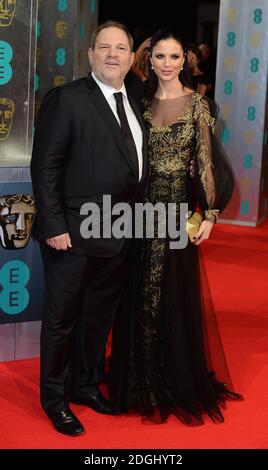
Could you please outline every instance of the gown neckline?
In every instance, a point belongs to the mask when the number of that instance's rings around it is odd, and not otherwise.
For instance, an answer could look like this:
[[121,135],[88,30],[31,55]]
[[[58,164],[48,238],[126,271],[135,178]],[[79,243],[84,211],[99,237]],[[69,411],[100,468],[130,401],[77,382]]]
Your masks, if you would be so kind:
[[[193,91],[193,92],[183,95],[179,97],[166,99],[162,100],[155,97],[152,100],[149,104],[147,109],[144,114],[144,119],[149,123],[150,127],[151,130],[159,132],[159,131],[163,132],[164,131],[169,130],[173,127],[172,126],[176,125],[180,122],[178,121],[184,120],[183,117],[185,114],[189,105],[194,98],[195,95],[200,96],[197,92]],[[185,103],[183,111],[181,115],[182,116],[179,116],[177,121],[170,124],[165,125],[161,126],[156,126],[152,123],[151,118],[152,120],[152,101],[155,99],[161,102],[180,99],[181,98],[186,96],[188,96],[192,99],[190,99]]]
[[169,98],[161,99],[163,98],[158,98],[155,96],[152,98],[157,100],[160,101],[166,101],[177,100],[184,97],[191,96],[195,93],[197,92],[193,91],[189,93],[187,93],[185,94],[177,97]]

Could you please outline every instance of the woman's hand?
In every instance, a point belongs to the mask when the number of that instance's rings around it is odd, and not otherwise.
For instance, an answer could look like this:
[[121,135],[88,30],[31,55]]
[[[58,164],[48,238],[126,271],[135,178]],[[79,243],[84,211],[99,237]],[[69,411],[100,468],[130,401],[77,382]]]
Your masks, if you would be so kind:
[[194,238],[193,244],[198,245],[199,245],[205,240],[209,239],[210,234],[214,224],[213,222],[207,220],[203,220],[200,226],[199,230]]

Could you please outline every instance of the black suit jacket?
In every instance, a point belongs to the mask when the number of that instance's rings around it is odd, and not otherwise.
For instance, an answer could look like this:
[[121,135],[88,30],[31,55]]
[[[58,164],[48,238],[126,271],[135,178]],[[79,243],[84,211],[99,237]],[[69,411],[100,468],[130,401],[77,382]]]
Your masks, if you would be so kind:
[[34,139],[31,169],[34,194],[37,206],[37,212],[33,232],[34,237],[39,241],[68,232],[70,233],[74,252],[97,256],[114,256],[123,248],[124,239],[83,239],[80,234],[80,225],[85,216],[80,215],[81,205],[86,202],[97,202],[102,212],[102,195],[112,195],[112,203],[123,202],[133,202],[143,192],[147,167],[146,135],[142,116],[135,102],[129,97],[130,103],[143,131],[143,175],[140,183],[135,168],[123,139],[120,127],[109,105],[95,81],[89,76],[51,90],[45,97],[42,104]]

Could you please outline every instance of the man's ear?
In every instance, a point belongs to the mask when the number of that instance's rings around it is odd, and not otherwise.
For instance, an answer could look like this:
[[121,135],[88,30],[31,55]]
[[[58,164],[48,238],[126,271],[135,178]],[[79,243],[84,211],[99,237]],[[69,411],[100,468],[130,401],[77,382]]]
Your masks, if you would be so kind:
[[88,56],[90,64],[91,64],[93,52],[92,48],[89,48],[88,51]]
[[130,64],[130,68],[132,66],[135,58],[135,54],[133,51],[131,54]]

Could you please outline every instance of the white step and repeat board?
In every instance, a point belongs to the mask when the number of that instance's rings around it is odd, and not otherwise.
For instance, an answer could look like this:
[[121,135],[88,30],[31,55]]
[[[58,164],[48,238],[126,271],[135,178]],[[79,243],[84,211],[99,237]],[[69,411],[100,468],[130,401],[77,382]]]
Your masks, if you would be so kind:
[[262,221],[268,213],[268,169],[267,146],[267,119],[265,115],[267,96],[268,35],[268,0],[221,0],[220,10],[217,63],[216,100],[220,104],[221,114],[218,131],[222,142],[231,160],[236,179],[236,187],[233,199],[220,221],[236,224],[254,226]]

